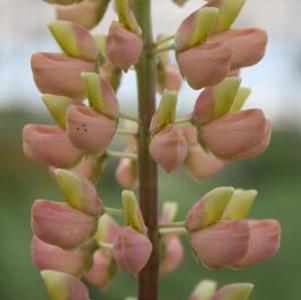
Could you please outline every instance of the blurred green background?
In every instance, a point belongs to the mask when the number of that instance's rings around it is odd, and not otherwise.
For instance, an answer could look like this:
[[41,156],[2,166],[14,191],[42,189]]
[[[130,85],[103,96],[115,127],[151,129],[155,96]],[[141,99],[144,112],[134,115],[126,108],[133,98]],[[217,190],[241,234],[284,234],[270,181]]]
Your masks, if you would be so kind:
[[[300,273],[301,265],[300,257],[301,249],[300,227],[301,221],[299,214],[301,210],[301,179],[300,166],[301,132],[292,127],[281,127],[281,131],[275,128],[270,149],[259,158],[227,166],[223,172],[203,183],[195,183],[183,172],[178,172],[171,175],[161,174],[160,191],[160,201],[172,200],[179,201],[181,209],[179,219],[183,218],[187,209],[204,193],[217,185],[232,185],[236,187],[259,189],[259,195],[251,214],[255,218],[276,218],[280,220],[283,230],[282,246],[278,255],[266,263],[254,266],[239,272],[224,270],[212,272],[197,264],[187,249],[185,261],[178,270],[161,281],[161,299],[187,299],[190,292],[200,279],[209,278],[217,280],[219,285],[240,281],[250,281],[256,285],[252,299],[294,300],[301,299]],[[48,299],[38,271],[31,262],[30,245],[31,238],[30,219],[30,210],[33,200],[38,198],[55,199],[63,199],[54,183],[50,178],[46,169],[26,159],[22,154],[21,139],[21,130],[24,124],[30,122],[39,122],[45,119],[43,115],[31,114],[21,111],[1,112],[0,142],[1,146],[0,167],[0,180],[1,184],[0,195],[0,270],[1,274],[0,287],[0,300],[35,300]],[[103,293],[91,288],[92,299],[120,300],[129,295],[135,295],[136,282],[134,277],[120,273],[114,281],[113,286]],[[99,191],[106,204],[116,207],[120,206],[120,190],[114,179],[115,161],[108,165],[106,174],[99,185]],[[187,248],[185,237],[183,241]]]

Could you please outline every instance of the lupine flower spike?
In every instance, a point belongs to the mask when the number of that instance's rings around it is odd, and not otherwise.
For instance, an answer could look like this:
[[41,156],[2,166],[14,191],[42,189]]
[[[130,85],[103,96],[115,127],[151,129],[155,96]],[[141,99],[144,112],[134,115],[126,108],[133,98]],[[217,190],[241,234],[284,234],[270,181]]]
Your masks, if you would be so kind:
[[[153,37],[151,1],[129,0],[43,0],[54,5],[57,19],[48,24],[50,33],[60,49],[59,53],[45,52],[33,53],[31,60],[33,78],[46,108],[53,119],[54,125],[28,124],[23,127],[23,150],[27,157],[45,166],[62,195],[63,203],[42,198],[33,202],[31,212],[32,239],[31,246],[33,262],[40,271],[50,298],[54,300],[90,300],[85,283],[92,285],[104,293],[120,270],[139,277],[138,295],[125,298],[129,300],[158,300],[159,275],[165,276],[175,271],[184,261],[184,250],[180,237],[186,237],[190,248],[197,261],[210,270],[225,268],[236,271],[268,260],[278,252],[281,238],[281,226],[277,220],[270,218],[259,220],[249,215],[257,194],[256,190],[237,189],[230,186],[217,187],[204,194],[188,211],[184,220],[177,220],[178,202],[164,202],[161,215],[157,209],[165,196],[158,192],[158,165],[168,173],[184,168],[195,181],[202,181],[221,172],[228,164],[260,155],[268,148],[271,136],[271,122],[260,108],[243,108],[252,90],[243,85],[241,69],[258,63],[264,55],[268,38],[264,30],[256,28],[231,28],[247,0],[206,0],[205,5],[191,13],[179,23],[178,29],[168,35],[158,32],[157,38]],[[252,283],[234,283],[218,288],[215,281],[203,280],[191,293],[188,300],[248,300],[253,288]],[[122,83],[122,77],[130,70],[136,71],[138,96],[137,117],[124,112],[117,92]],[[103,183],[104,165],[112,159],[117,159],[115,172],[116,181],[124,190],[121,195],[122,208],[111,207],[105,195],[110,190],[96,187],[96,183]],[[200,91],[191,111],[182,118],[177,118],[177,101],[184,79],[192,89]],[[94,29],[103,18],[110,4],[116,17],[110,21],[107,33],[94,35]],[[171,0],[180,10],[189,0]],[[162,98],[156,108],[157,92]],[[139,202],[132,190],[139,190]],[[116,140],[121,136],[123,144]],[[118,145],[122,150],[114,150]]]

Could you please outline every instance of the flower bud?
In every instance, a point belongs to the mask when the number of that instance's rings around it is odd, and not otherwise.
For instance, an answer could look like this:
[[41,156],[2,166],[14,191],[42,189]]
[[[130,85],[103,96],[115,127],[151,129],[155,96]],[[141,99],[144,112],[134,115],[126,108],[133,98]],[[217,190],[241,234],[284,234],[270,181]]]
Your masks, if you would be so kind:
[[[136,188],[138,184],[138,176],[137,165],[136,161],[126,158],[122,158],[124,159],[121,159],[116,170],[116,175],[115,175],[118,183],[123,187],[127,189],[131,190]],[[136,153],[137,151],[137,142],[135,138],[130,138],[132,139],[129,139],[128,145],[125,150],[125,152],[130,153]]]
[[186,140],[181,130],[174,124],[171,124],[166,126],[154,136],[151,142],[149,150],[151,155],[155,162],[159,164],[162,167],[168,172],[174,171],[180,167],[183,163],[187,155],[188,150]]
[[33,160],[47,165],[64,168],[70,168],[74,166],[79,162],[82,157],[82,152],[71,144],[64,131],[60,128],[52,126],[43,125],[27,124],[23,129],[23,149],[26,156]]
[[118,235],[120,228],[119,224],[110,216],[108,214],[104,214],[99,218],[98,225],[98,229],[95,235],[97,241],[105,243],[114,244],[115,240]]
[[53,202],[46,200],[36,200],[32,207],[32,227],[33,231],[38,237],[40,239],[46,243],[58,246],[64,249],[71,249],[77,247],[93,233],[96,229],[96,222],[95,218],[70,207],[66,204]]
[[232,104],[229,110],[229,112],[236,112],[241,110],[244,104],[250,95],[251,93],[251,89],[243,87],[241,87],[237,92]]
[[258,194],[256,190],[246,190],[236,189],[233,194],[232,197],[223,213],[221,220],[241,220],[247,218],[250,210],[254,202],[257,195]]
[[102,156],[98,158],[94,156],[87,156],[83,158],[79,164],[75,166],[72,170],[73,171],[81,176],[85,177],[90,180],[90,181],[95,183],[97,180],[104,167],[105,163],[105,158],[106,157]]
[[264,56],[267,43],[267,34],[264,30],[253,28],[252,29],[248,29],[230,30],[213,36],[210,40],[212,42],[226,42],[230,45],[231,51],[231,70],[239,68],[253,65],[259,62],[262,58]]
[[128,30],[121,24],[115,21],[113,21],[110,27],[108,35],[106,39],[106,52],[107,56],[111,63],[127,72],[131,65],[135,65],[138,61],[143,48],[143,44],[140,37],[134,33]]
[[46,106],[53,118],[57,124],[59,126],[64,129],[66,128],[66,112],[69,106],[71,105],[72,101],[70,98],[62,96],[58,96],[49,94],[45,94],[42,98]]
[[228,77],[213,88],[207,88],[201,93],[196,102],[194,107],[193,116],[193,120],[197,127],[222,116],[229,112],[239,111],[247,99],[250,93],[250,89],[246,88],[240,88],[241,79],[237,77]]
[[158,110],[157,111],[154,115],[151,122],[150,129],[152,133],[154,133],[165,127],[167,125],[175,123],[176,115],[177,97],[177,93],[174,91],[164,90],[161,99]]
[[124,190],[122,193],[122,202],[124,210],[125,218],[125,225],[131,227],[137,231],[141,233],[146,233],[147,229],[145,225],[141,211],[138,202],[134,193],[130,191]]
[[193,122],[198,126],[202,125],[214,119],[214,104],[213,93],[213,89],[214,88],[210,87],[204,89],[196,100],[193,112]]
[[117,119],[119,114],[119,110],[118,103],[113,90],[112,90],[111,86],[96,73],[82,73],[81,77],[84,83],[85,90],[89,101],[90,106],[98,112],[105,115],[110,118]]
[[76,58],[68,57],[67,55],[63,54],[40,52],[32,55],[31,65],[33,73],[34,81],[41,92],[69,97],[75,100],[84,98],[84,91],[80,76],[81,72],[91,72],[95,71],[95,63],[84,61]]
[[41,270],[45,270],[50,269],[56,271],[67,273],[74,276],[80,276],[85,269],[86,259],[88,255],[88,247],[85,245],[73,250],[66,251],[59,247],[55,246],[45,243],[41,240],[38,237],[34,236],[32,242],[32,257],[33,261],[37,267]]
[[87,288],[85,286],[79,279],[68,274],[50,270],[41,271],[41,275],[43,279],[47,289],[49,295],[52,300],[90,300]]
[[73,145],[85,152],[85,153],[90,154],[99,155],[103,154],[108,145],[110,144],[116,132],[117,127],[117,123],[113,120],[86,107],[77,105],[73,105],[69,107],[67,114],[67,133],[69,138]]
[[177,214],[178,210],[178,203],[174,202],[165,202],[163,206],[163,209],[162,214],[160,218],[160,224],[169,224],[173,222]]
[[176,65],[169,63],[165,65],[159,62],[158,67],[158,89],[161,94],[164,90],[178,91],[177,92],[180,90],[182,83],[182,78],[178,68]]
[[212,190],[206,194],[197,202],[193,206],[189,211],[187,215],[186,222],[186,228],[190,231],[194,231],[205,228],[218,222],[221,218],[227,206],[233,195],[234,191],[234,187],[219,187]]
[[74,172],[62,169],[56,169],[55,174],[57,183],[60,189],[63,193],[66,201],[70,206],[93,216],[97,216],[102,213],[102,200],[98,197],[97,192],[94,185],[90,181],[84,177],[80,176]]
[[88,30],[81,26],[67,21],[53,21],[48,25],[49,29],[54,37],[61,48],[67,55],[75,57],[81,59],[91,61],[95,61],[99,52],[97,44],[95,40]]
[[164,237],[162,241],[161,242],[160,265],[160,273],[161,275],[165,275],[171,272],[177,268],[182,262],[183,261],[184,253],[182,245],[178,236],[174,235],[171,235]]
[[230,161],[250,158],[261,154],[267,147],[270,137],[270,124],[260,109],[251,109],[239,112],[229,113],[222,117],[206,124],[202,128],[202,137],[205,143],[214,154],[219,157]]
[[182,51],[196,46],[201,44],[201,43],[205,42],[208,36],[211,32],[215,23],[219,10],[213,7],[204,7],[199,9],[194,12],[183,21],[176,33],[175,38],[175,46],[177,51]]
[[210,300],[245,300],[249,299],[249,297],[254,287],[254,285],[249,283],[238,283],[236,284],[230,284],[225,286],[217,291]]
[[259,143],[255,146],[241,153],[240,154],[240,155],[236,157],[237,160],[241,160],[256,156],[260,155],[262,153],[266,150],[270,143],[271,137],[271,121],[267,119],[266,122],[265,126],[263,130],[263,136],[261,142]]
[[210,269],[217,269],[230,266],[244,257],[245,253],[247,252],[249,239],[249,229],[246,221],[232,221],[230,222],[221,222],[203,229],[190,233],[190,244],[198,259]]
[[56,15],[58,20],[70,21],[70,22],[81,25],[89,30],[96,26],[100,21],[103,17],[107,9],[108,5],[110,1],[108,0],[85,0],[85,1],[71,5],[67,6],[56,6]]
[[113,250],[113,254],[117,265],[120,269],[131,274],[135,274],[139,273],[149,260],[152,250],[152,245],[148,238],[145,235],[138,232],[130,227],[126,227],[121,229],[117,238],[114,244]]
[[224,79],[227,75],[230,69],[231,53],[230,47],[228,43],[223,43],[219,42],[213,43],[208,42],[199,46],[180,52],[177,56],[177,60],[180,70],[183,75],[187,80],[190,86],[194,89],[200,89],[206,86],[211,86],[215,85]]
[[184,163],[186,168],[192,177],[197,181],[201,181],[208,177],[216,174],[223,169],[225,163],[215,157],[212,153],[206,151],[198,144],[196,132],[195,128],[191,126],[186,126],[181,128],[185,137],[187,141],[188,147],[188,153]]
[[117,271],[116,265],[113,260],[112,258],[112,254],[111,253],[104,250],[98,250],[94,253],[93,258],[93,264],[90,270],[84,277],[87,282],[102,290],[108,288],[112,280],[115,276]]
[[[239,14],[246,1],[247,0],[219,0],[221,1],[216,1],[217,5],[215,5],[215,1],[212,1],[213,6],[216,6],[219,8],[219,14],[218,14],[214,30],[216,32],[220,32],[228,30],[234,22]],[[211,6],[210,3],[209,1],[209,6]]]
[[213,295],[216,289],[217,285],[215,281],[209,280],[203,280],[198,284],[192,293],[189,298],[189,300],[211,300],[211,298]]
[[135,161],[128,159],[125,158],[120,160],[119,164],[116,170],[116,177],[117,181],[123,188],[130,189],[134,189],[137,187],[138,183],[137,169],[137,165]]
[[119,21],[122,25],[130,31],[136,33],[137,35],[141,35],[141,29],[138,24],[137,22],[134,14],[131,7],[132,5],[129,0],[115,0],[115,8],[118,15]]
[[220,117],[224,115],[229,111],[237,93],[240,87],[241,81],[241,79],[237,77],[227,77],[227,78],[223,80],[223,81],[213,88],[213,92],[212,95],[214,103],[213,112],[214,118],[216,118]]
[[122,76],[122,69],[113,65],[110,61],[106,61],[106,63],[102,64],[99,71],[104,80],[109,83],[115,92],[118,90],[121,84]]
[[244,257],[239,261],[234,264],[234,268],[244,268],[252,264],[257,263],[263,262],[275,254],[278,250],[280,245],[281,233],[281,228],[279,222],[276,220],[270,219],[272,220],[258,220],[260,221],[252,220],[248,221],[248,224],[250,232],[250,237],[249,242],[248,249]]

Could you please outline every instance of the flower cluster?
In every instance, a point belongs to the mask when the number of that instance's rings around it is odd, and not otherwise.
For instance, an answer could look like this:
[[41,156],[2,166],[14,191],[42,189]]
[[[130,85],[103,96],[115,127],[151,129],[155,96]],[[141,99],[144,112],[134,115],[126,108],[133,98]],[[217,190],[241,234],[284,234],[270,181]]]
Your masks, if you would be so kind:
[[[106,36],[92,35],[89,31],[102,20],[110,0],[45,0],[56,5],[57,20],[49,24],[49,29],[63,53],[34,53],[31,62],[34,80],[42,95],[43,100],[56,125],[28,124],[23,129],[23,152],[31,159],[47,166],[64,198],[64,203],[42,199],[34,201],[32,208],[32,259],[40,271],[52,300],[89,300],[89,293],[82,280],[104,290],[109,286],[119,270],[136,276],[146,267],[152,256],[158,255],[160,276],[164,276],[175,270],[183,261],[185,255],[179,234],[187,236],[191,251],[205,267],[212,269],[228,268],[237,270],[267,260],[277,252],[280,243],[281,229],[277,220],[271,219],[260,220],[249,218],[249,212],[258,193],[254,190],[235,189],[231,187],[218,187],[208,192],[189,210],[185,221],[175,221],[179,205],[175,202],[165,202],[158,223],[151,227],[146,221],[148,212],[141,211],[134,191],[145,177],[139,165],[145,156],[150,164],[157,164],[170,173],[183,166],[195,180],[200,181],[221,171],[226,164],[257,156],[265,151],[270,142],[271,123],[259,108],[242,109],[252,90],[241,85],[240,69],[257,63],[264,56],[268,36],[262,29],[230,29],[246,0],[211,0],[187,17],[180,25],[174,36],[159,35],[155,43],[147,43],[132,0],[114,0],[114,8],[118,19],[112,22]],[[155,113],[149,112],[147,118],[137,118],[121,113],[116,94],[124,73],[148,60],[152,65],[138,71],[149,69],[156,74],[150,93],[161,95],[161,101]],[[118,183],[125,189],[121,196],[122,210],[106,206],[96,190],[96,182],[102,173],[106,160],[111,157],[120,159],[115,176]],[[254,285],[247,283],[229,284],[216,291],[216,282],[202,281],[190,296],[189,300],[247,300]],[[194,90],[201,90],[192,111],[184,119],[176,119],[177,98],[184,79]],[[124,152],[110,151],[109,146],[118,133],[127,136]],[[172,0],[181,7],[188,0]],[[123,219],[122,225],[115,220],[114,215],[120,215]],[[175,51],[175,64],[169,54],[170,49]],[[144,76],[140,81],[152,80]],[[151,190],[149,186],[140,192]]]

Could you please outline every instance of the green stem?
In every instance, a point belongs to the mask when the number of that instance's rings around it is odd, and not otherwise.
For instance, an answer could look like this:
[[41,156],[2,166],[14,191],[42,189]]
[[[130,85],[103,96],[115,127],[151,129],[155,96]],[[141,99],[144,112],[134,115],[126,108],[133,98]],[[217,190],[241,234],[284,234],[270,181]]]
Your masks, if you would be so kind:
[[122,209],[118,209],[109,207],[104,207],[105,214],[106,213],[111,215],[115,215],[122,216],[124,215],[124,211]]
[[138,300],[158,300],[159,278],[159,238],[157,224],[158,226],[158,173],[157,166],[152,159],[149,152],[149,146],[151,139],[151,135],[149,129],[152,117],[155,112],[156,106],[155,93],[156,95],[156,67],[155,58],[153,54],[153,41],[151,11],[151,0],[132,0],[135,15],[138,23],[142,30],[142,36],[144,47],[140,60],[136,66],[138,89],[138,101],[140,125],[138,138],[139,154],[138,160],[139,164],[139,200],[140,206],[148,231],[148,236],[152,244],[153,248],[152,254],[147,264],[139,274]]
[[107,150],[106,153],[107,156],[115,158],[126,158],[134,160],[137,160],[137,155],[132,153],[120,152],[109,150]]
[[113,249],[113,245],[108,243],[98,241],[99,247],[105,249],[112,250]]
[[118,129],[117,132],[117,134],[121,135],[130,136],[136,136],[137,134],[137,132],[130,131],[121,129]]
[[165,46],[164,47],[160,47],[153,51],[154,54],[158,54],[159,53],[168,51],[173,50],[175,49],[175,45],[173,44]]
[[163,235],[180,234],[187,234],[187,230],[183,227],[177,227],[175,228],[161,228],[159,231],[160,234]]
[[191,124],[191,117],[186,118],[180,119],[179,119],[175,121],[175,124]]
[[156,46],[158,46],[167,42],[174,39],[175,37],[175,35],[169,35],[171,36],[167,36],[159,40],[156,44]]
[[120,118],[131,121],[137,123],[139,123],[139,120],[135,117],[131,115],[124,113],[120,113],[119,116]]
[[171,228],[180,227],[184,227],[185,225],[185,221],[180,221],[182,222],[175,222],[167,224],[160,224],[159,223],[158,228]]

